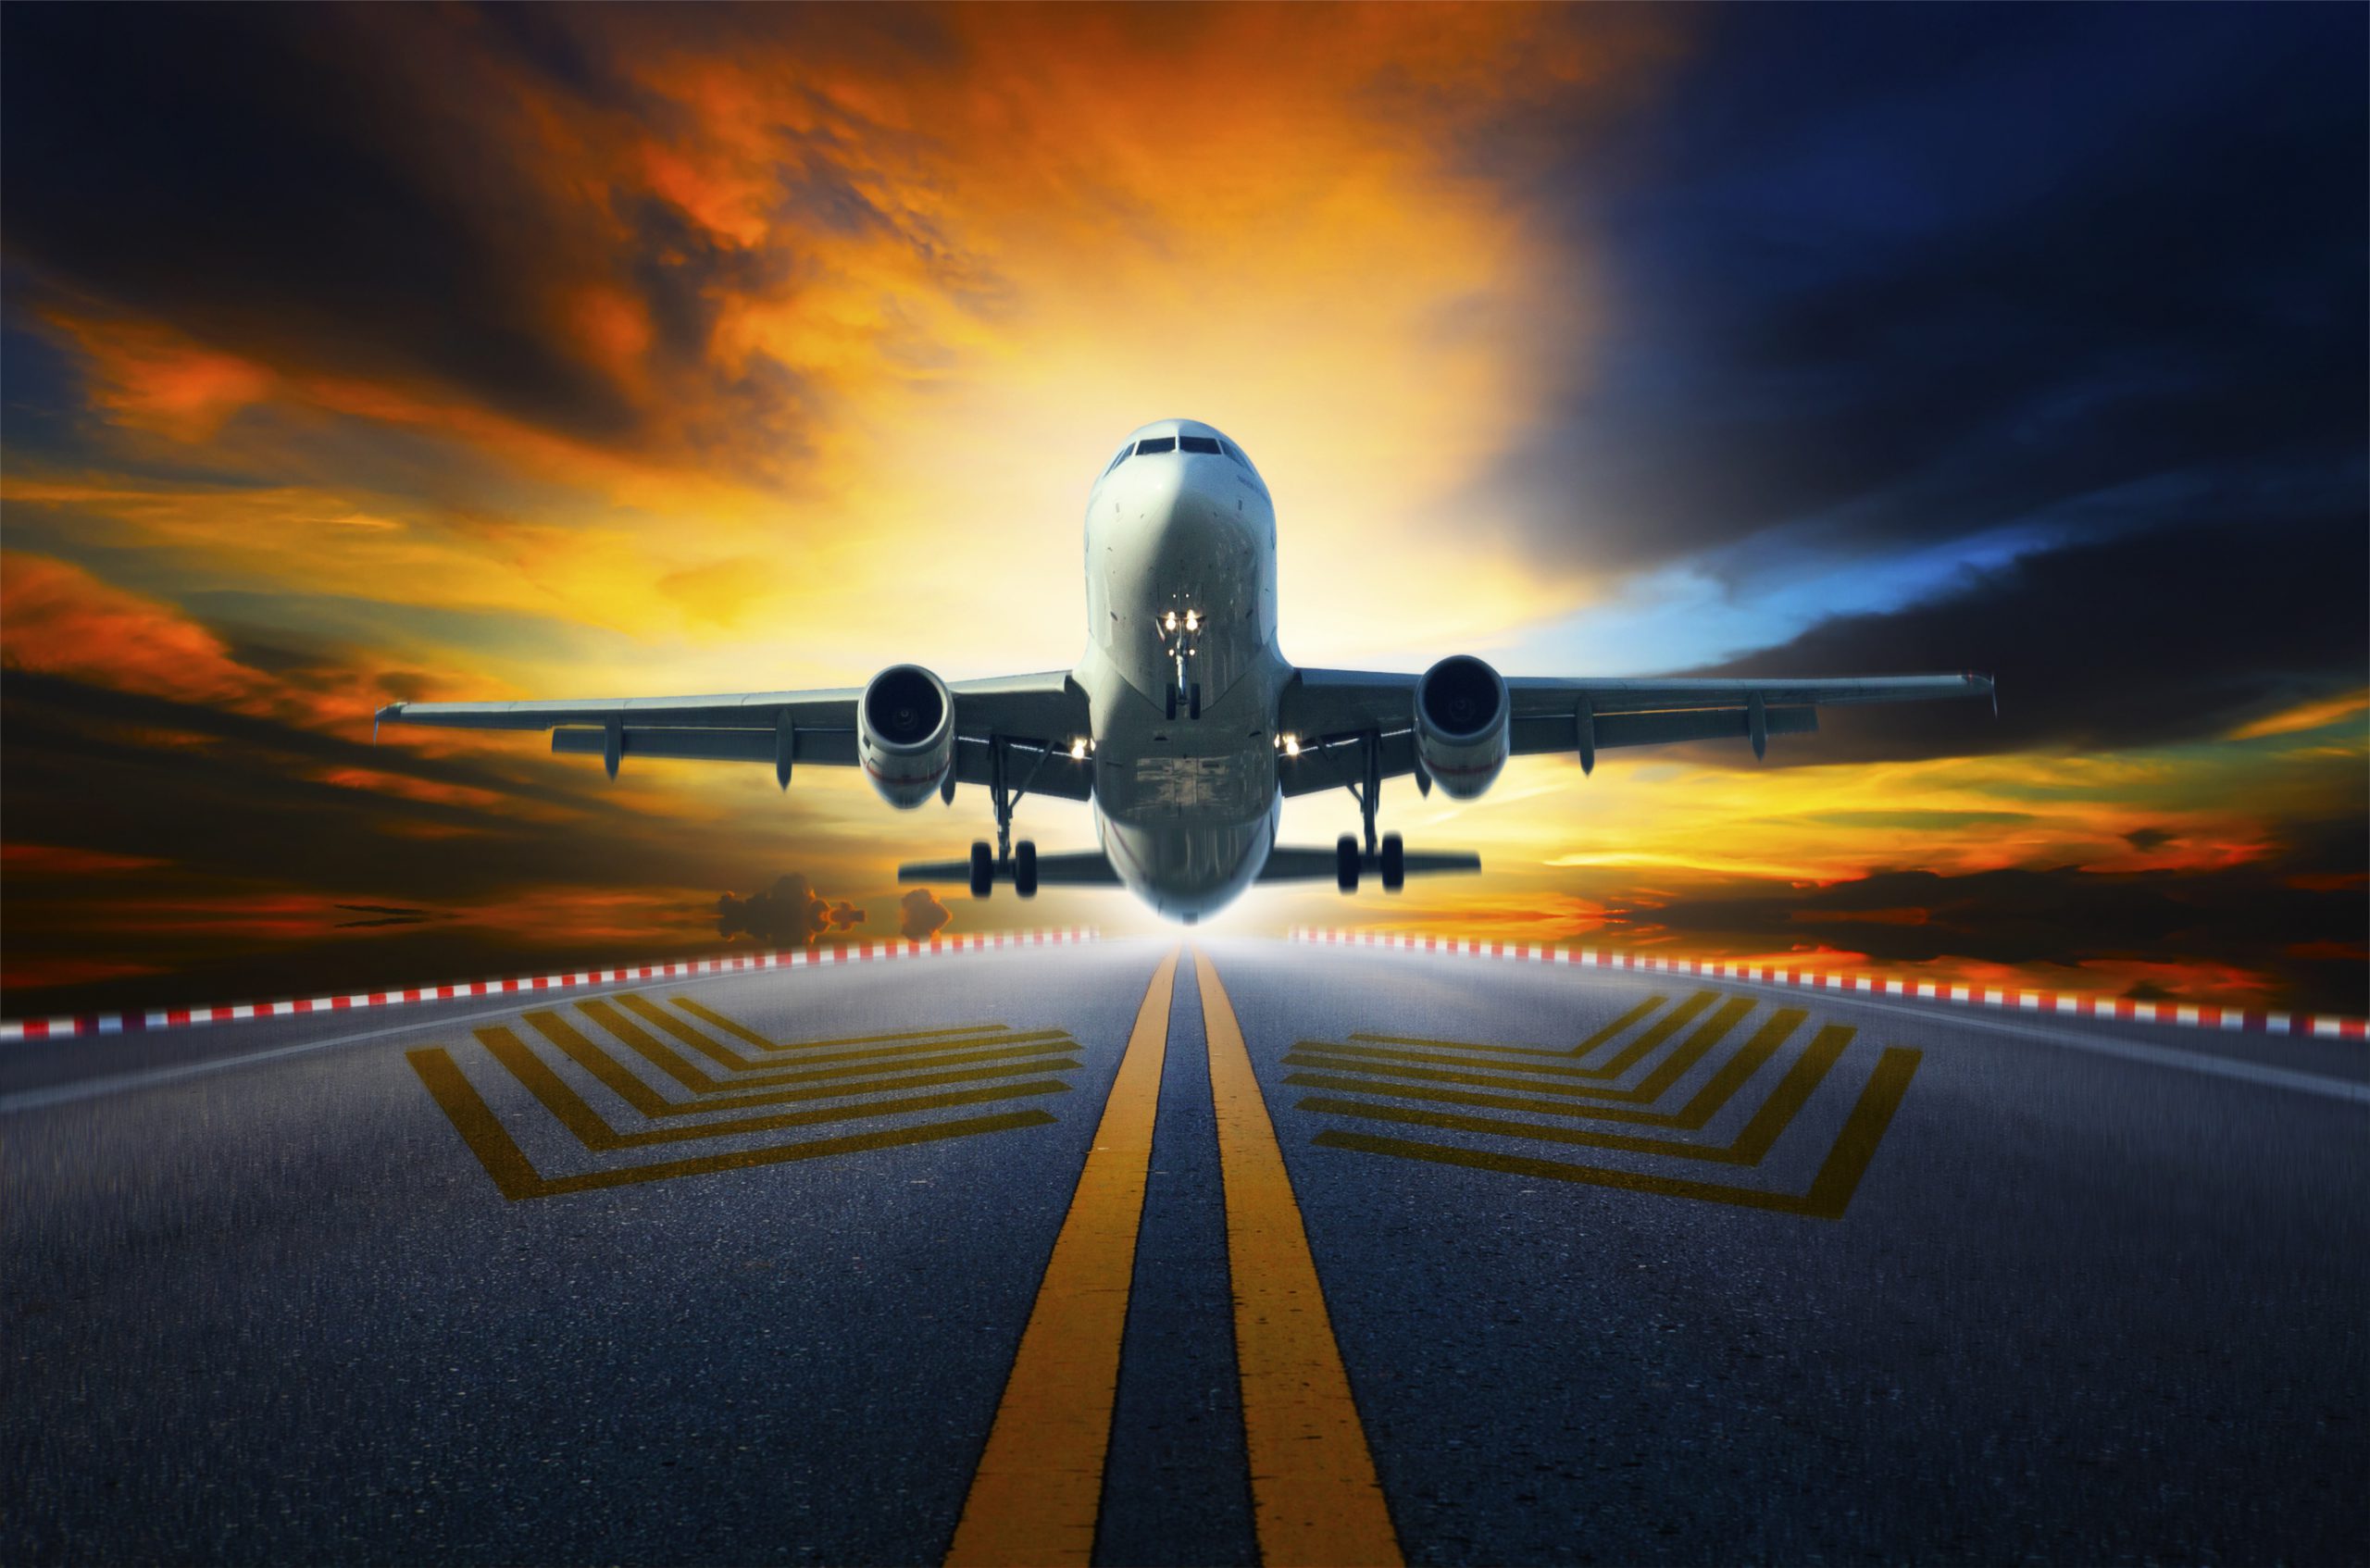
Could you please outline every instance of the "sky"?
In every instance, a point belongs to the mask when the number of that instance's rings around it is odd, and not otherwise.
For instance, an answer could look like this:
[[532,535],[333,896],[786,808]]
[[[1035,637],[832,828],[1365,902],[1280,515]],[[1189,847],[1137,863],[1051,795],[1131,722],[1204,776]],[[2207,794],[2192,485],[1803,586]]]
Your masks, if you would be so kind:
[[[2353,6],[637,7],[8,7],[0,14],[0,1013],[237,1001],[769,946],[1057,925],[1164,929],[1124,894],[919,895],[894,883],[899,860],[955,857],[991,825],[982,790],[899,815],[851,773],[648,761],[617,779],[530,737],[370,731],[383,702],[856,685],[893,662],[960,678],[1068,666],[1085,643],[1079,533],[1086,490],[1119,436],[1155,417],[1210,420],[1255,458],[1278,503],[1282,648],[1299,663],[1413,670],[1464,651],[1516,674],[1996,672],[2001,701],[1840,713],[1756,763],[1741,745],[1518,760],[1478,803],[1384,787],[1384,823],[1417,847],[1478,849],[1487,872],[1345,901],[1329,889],[1254,890],[1206,929],[1351,925],[2261,1006],[2370,1011],[2370,16]],[[1017,829],[1050,851],[1093,844],[1085,805],[1028,801]],[[1324,844],[1356,823],[1347,794],[1289,803],[1285,841]]]

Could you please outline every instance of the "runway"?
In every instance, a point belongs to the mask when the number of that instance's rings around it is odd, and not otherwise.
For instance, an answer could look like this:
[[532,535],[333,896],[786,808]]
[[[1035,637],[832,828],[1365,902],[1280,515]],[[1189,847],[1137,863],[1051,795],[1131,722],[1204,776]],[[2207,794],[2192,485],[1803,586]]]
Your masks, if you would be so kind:
[[1127,941],[595,988],[581,992],[8,1047],[0,1056],[1,1559],[742,1562],[1587,1562],[1983,1559],[2351,1562],[2370,1537],[2370,1054],[2359,1043],[2022,1019],[1714,980],[1235,939]]

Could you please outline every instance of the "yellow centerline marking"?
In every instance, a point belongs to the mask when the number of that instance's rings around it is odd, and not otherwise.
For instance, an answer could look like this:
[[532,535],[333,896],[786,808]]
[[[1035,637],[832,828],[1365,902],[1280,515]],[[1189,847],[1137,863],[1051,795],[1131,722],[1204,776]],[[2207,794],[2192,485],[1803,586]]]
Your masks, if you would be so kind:
[[1195,952],[1216,1109],[1235,1309],[1235,1338],[1257,1537],[1263,1562],[1297,1568],[1402,1563],[1403,1558],[1332,1330],[1295,1195],[1235,1014],[1208,959]]
[[1141,1006],[1026,1329],[946,1560],[949,1564],[1088,1564],[1091,1559],[1166,1049],[1178,954],[1173,951],[1158,967]]

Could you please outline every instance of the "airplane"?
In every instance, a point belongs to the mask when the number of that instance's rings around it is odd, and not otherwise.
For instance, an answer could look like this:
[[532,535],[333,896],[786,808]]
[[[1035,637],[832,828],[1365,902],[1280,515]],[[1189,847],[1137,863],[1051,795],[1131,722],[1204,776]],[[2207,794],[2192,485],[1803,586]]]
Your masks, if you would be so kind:
[[[1087,647],[1075,669],[951,682],[915,664],[892,665],[861,688],[718,695],[494,703],[396,703],[379,711],[380,722],[551,732],[554,753],[601,756],[612,779],[626,756],[768,763],[785,790],[796,765],[860,766],[890,805],[909,810],[967,784],[988,790],[997,841],[974,841],[967,860],[901,865],[901,882],[967,883],[976,899],[1003,883],[1026,899],[1044,886],[1124,886],[1162,915],[1191,925],[1260,883],[1331,879],[1349,894],[1370,874],[1394,893],[1409,876],[1479,870],[1478,854],[1409,852],[1397,833],[1377,836],[1380,784],[1399,777],[1462,802],[1485,793],[1511,756],[1568,753],[1591,773],[1600,750],[1735,738],[1763,756],[1770,736],[1813,733],[1820,705],[1991,695],[1990,678],[1974,674],[1807,679],[1507,678],[1475,655],[1451,654],[1416,675],[1295,667],[1278,648],[1275,509],[1267,485],[1241,445],[1207,423],[1169,418],[1135,429],[1091,483],[1085,523]],[[1100,851],[1039,854],[1032,840],[1011,841],[1015,808],[1030,793],[1091,803]],[[1284,798],[1344,788],[1361,809],[1363,838],[1343,834],[1331,850],[1276,844]]]

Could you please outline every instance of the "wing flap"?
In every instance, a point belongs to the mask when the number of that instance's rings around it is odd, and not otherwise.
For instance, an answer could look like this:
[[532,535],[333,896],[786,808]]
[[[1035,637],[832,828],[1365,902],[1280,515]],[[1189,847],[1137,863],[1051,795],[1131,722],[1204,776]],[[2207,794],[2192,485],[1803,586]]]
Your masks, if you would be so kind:
[[[1750,738],[1750,711],[1740,707],[1728,709],[1681,710],[1600,715],[1593,717],[1594,745],[1599,749]],[[1570,711],[1516,717],[1512,720],[1511,753],[1517,755],[1577,752],[1577,715]],[[1766,733],[1773,735],[1815,733],[1818,727],[1816,709],[1805,706],[1766,708]]]
[[[1277,763],[1279,789],[1288,798],[1362,782],[1366,775],[1364,735],[1348,734],[1302,743],[1297,754],[1279,754]],[[1397,730],[1379,735],[1381,775],[1386,778],[1402,777],[1413,771],[1415,756],[1413,734],[1403,718]]]
[[[777,759],[777,733],[774,729],[627,726],[621,729],[620,756],[747,762],[773,765]],[[796,729],[792,760],[822,765],[854,765],[857,757],[853,729]],[[551,750],[557,754],[605,756],[606,738],[604,728],[563,727],[553,729]]]

